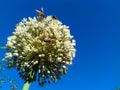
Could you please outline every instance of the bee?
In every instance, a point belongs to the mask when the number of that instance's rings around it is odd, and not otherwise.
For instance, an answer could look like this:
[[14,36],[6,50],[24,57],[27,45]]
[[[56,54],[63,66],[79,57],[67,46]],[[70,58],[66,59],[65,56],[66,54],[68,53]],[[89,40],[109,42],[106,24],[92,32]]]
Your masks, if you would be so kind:
[[39,15],[39,16],[44,17],[44,12],[43,11],[35,10]]
[[44,13],[43,9],[42,7],[41,11],[37,10],[35,10],[38,14],[39,15],[38,19],[39,21],[43,20],[45,16]]
[[57,19],[57,17],[56,16],[52,16],[53,19]]
[[44,42],[52,43],[56,43],[55,39],[47,38],[46,39],[45,37]]

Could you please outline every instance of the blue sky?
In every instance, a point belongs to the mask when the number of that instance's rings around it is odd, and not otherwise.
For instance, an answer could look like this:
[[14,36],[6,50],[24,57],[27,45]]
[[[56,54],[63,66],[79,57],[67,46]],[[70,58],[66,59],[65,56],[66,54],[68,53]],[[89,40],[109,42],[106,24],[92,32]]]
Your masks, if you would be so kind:
[[[75,37],[77,43],[76,47],[77,53],[76,51],[76,56],[73,61],[73,65],[69,67],[69,70],[67,75],[63,76],[62,80],[59,81],[55,84],[46,85],[44,88],[39,87],[37,83],[32,83],[30,90],[113,90],[117,87],[120,87],[120,4],[119,6],[120,1],[118,0],[0,0],[0,45],[5,45],[7,40],[7,37],[11,35],[14,30],[16,24],[22,20],[22,18],[27,17],[25,18],[30,17],[37,16],[35,9],[40,9],[42,6],[46,15],[56,15],[60,21],[69,26],[70,26],[71,34],[74,35],[74,39]],[[17,78],[17,82],[21,88],[23,84],[23,80],[18,77],[17,73],[13,68],[12,70],[8,70],[9,76]],[[2,58],[4,55],[5,50],[1,52],[0,57]],[[3,86],[3,90],[9,90],[8,87]]]

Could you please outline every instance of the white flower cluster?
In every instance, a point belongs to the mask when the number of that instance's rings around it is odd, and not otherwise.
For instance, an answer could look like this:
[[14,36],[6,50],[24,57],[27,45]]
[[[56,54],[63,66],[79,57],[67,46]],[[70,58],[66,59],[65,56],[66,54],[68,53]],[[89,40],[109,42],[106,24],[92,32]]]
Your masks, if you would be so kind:
[[74,47],[76,43],[74,39],[73,41],[73,36],[71,36],[70,31],[68,26],[62,24],[59,20],[55,19],[51,16],[47,16],[47,17],[40,21],[35,17],[26,19],[25,18],[16,26],[15,31],[12,36],[8,37],[8,41],[6,45],[8,50],[8,51],[6,54],[6,58],[7,58],[9,63],[9,67],[16,67],[23,71],[25,71],[25,67],[31,68],[36,65],[37,65],[37,71],[41,72],[41,67],[43,71],[47,71],[49,74],[51,71],[49,67],[48,69],[48,62],[51,63],[55,63],[57,66],[58,64],[62,65],[62,68],[66,69],[66,65],[68,65],[72,64],[72,60],[74,56],[75,58],[75,49]]

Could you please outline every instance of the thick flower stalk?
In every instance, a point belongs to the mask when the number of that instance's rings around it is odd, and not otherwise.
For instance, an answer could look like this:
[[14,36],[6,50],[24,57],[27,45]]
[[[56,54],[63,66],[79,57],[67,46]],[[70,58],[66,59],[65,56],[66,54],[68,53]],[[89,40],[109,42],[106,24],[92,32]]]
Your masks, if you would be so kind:
[[20,77],[26,81],[24,82],[30,83],[37,80],[40,86],[44,86],[46,83],[50,83],[51,81],[55,82],[60,79],[63,74],[66,74],[67,69],[67,65],[71,65],[72,63],[73,57],[75,57],[75,50],[74,45],[75,47],[75,41],[73,38],[73,36],[71,36],[70,31],[68,26],[64,25],[58,20],[53,16],[49,16],[41,18],[41,16],[37,17],[31,18],[30,17],[27,19],[24,18],[19,24],[18,23],[12,36],[8,37],[8,41],[6,45],[7,49],[6,58],[8,61],[8,68],[17,68]]

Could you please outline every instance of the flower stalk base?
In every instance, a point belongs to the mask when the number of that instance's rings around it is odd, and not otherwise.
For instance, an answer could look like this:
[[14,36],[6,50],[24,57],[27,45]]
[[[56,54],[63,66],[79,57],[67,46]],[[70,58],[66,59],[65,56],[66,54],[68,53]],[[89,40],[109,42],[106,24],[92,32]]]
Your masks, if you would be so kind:
[[31,83],[26,82],[24,85],[22,90],[29,90],[30,84]]

